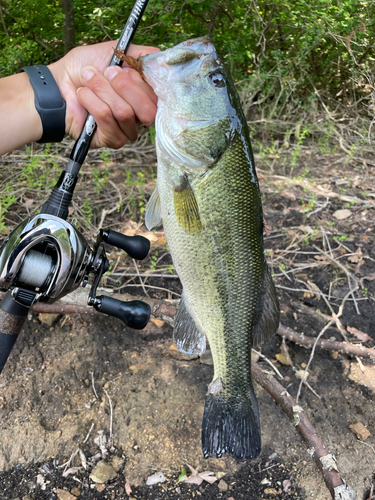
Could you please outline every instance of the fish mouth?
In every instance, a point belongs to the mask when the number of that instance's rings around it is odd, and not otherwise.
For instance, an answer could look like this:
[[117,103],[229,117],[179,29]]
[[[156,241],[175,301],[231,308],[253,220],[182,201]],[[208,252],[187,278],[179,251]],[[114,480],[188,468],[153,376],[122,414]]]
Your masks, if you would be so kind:
[[143,56],[138,59],[142,66],[143,74],[145,79],[153,88],[158,97],[163,98],[170,90],[169,84],[179,80],[186,74],[192,73],[198,68],[210,65],[212,60],[218,59],[215,48],[211,40],[207,36],[185,41],[172,48],[166,50],[162,52],[157,52]]

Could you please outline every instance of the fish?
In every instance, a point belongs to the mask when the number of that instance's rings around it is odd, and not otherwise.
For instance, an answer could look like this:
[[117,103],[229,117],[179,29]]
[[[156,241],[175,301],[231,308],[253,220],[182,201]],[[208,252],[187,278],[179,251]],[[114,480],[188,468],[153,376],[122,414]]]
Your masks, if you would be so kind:
[[251,377],[251,348],[268,340],[277,330],[280,312],[276,289],[264,255],[263,232],[264,227],[261,197],[247,123],[229,70],[210,39],[205,37],[186,41],[164,51],[143,56],[138,60],[145,79],[158,95],[158,106],[155,121],[157,161],[157,185],[146,207],[145,222],[149,230],[163,225],[174,266],[183,286],[181,302],[175,319],[173,339],[178,350],[190,354],[201,354],[205,351],[207,337],[213,358],[214,374],[206,396],[202,427],[202,447],[205,458],[230,454],[237,460],[254,459],[261,452],[261,437],[258,405]]

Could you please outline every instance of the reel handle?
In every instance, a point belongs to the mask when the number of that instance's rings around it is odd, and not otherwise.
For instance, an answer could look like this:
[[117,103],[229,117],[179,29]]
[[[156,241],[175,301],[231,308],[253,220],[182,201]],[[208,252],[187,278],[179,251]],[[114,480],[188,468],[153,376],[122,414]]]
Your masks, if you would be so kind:
[[1,373],[20,332],[27,317],[29,311],[29,307],[24,306],[14,300],[9,289],[0,305],[0,373]]
[[110,230],[101,230],[99,234],[99,239],[111,245],[123,250],[131,257],[138,260],[143,260],[148,254],[150,247],[150,241],[146,238],[142,236],[128,236],[113,230],[109,229]]
[[151,312],[151,308],[147,303],[137,300],[126,302],[110,297],[101,295],[95,298],[93,306],[97,311],[121,319],[125,324],[131,328],[140,330],[146,326],[150,318]]

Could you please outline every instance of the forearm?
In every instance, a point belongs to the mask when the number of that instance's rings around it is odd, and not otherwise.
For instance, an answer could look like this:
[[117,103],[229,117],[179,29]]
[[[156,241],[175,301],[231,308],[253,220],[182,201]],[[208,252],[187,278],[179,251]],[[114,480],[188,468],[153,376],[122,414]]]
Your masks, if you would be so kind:
[[39,140],[43,133],[41,120],[34,103],[35,97],[33,89],[26,73],[21,73],[0,79],[0,156],[24,144]]

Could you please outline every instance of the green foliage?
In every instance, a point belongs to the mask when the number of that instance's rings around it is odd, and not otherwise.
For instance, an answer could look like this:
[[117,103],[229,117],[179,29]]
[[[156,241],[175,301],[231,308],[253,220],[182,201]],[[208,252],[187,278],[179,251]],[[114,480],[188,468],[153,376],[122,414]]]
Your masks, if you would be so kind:
[[[296,0],[262,0],[247,2],[236,0],[178,0],[167,3],[161,0],[154,0],[147,7],[134,41],[139,44],[156,45],[163,49],[189,38],[210,34],[219,50],[224,56],[237,79],[249,78],[249,84],[256,88],[286,89],[290,93],[295,94],[296,89],[310,93],[313,85],[319,88],[323,86],[334,93],[342,89],[352,71],[363,69],[364,65],[373,63],[374,53],[371,43],[375,19],[375,3],[366,0],[317,0],[313,3]],[[22,65],[40,62],[48,63],[63,54],[63,29],[64,17],[59,0],[1,0],[4,21],[0,36],[1,57],[0,62],[1,74],[7,74],[17,71]],[[74,0],[74,11],[77,45],[118,37],[133,5],[133,0]]]

